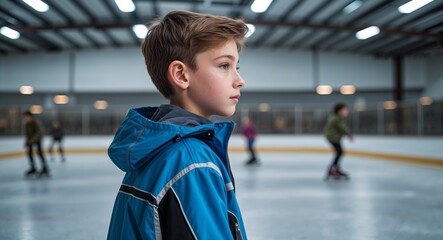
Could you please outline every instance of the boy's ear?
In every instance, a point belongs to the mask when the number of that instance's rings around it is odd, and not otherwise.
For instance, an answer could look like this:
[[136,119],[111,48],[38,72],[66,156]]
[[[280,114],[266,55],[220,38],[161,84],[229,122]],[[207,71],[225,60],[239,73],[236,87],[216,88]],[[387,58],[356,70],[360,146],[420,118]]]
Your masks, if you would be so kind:
[[188,67],[182,62],[178,60],[173,60],[175,61],[171,62],[168,68],[168,75],[172,85],[182,90],[187,89],[189,86],[189,81],[187,71],[188,71]]

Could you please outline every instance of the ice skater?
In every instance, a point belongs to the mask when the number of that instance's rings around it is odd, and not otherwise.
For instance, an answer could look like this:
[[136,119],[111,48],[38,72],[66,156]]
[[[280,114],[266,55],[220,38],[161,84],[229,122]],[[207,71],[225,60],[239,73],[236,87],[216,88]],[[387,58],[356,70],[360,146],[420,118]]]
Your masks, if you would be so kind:
[[242,125],[242,129],[241,131],[247,141],[248,149],[250,155],[250,159],[246,162],[246,165],[259,164],[259,162],[257,158],[254,143],[255,145],[255,140],[257,136],[257,132],[255,127],[249,117],[244,117],[243,120]]
[[333,107],[333,112],[328,119],[326,124],[324,128],[324,132],[325,136],[328,141],[332,146],[335,152],[335,155],[331,163],[328,168],[326,178],[327,180],[329,177],[340,178],[349,178],[349,174],[345,172],[341,169],[340,162],[341,158],[343,154],[343,150],[341,142],[342,137],[347,136],[353,142],[353,136],[345,122],[345,118],[349,115],[349,110],[347,106],[343,103],[338,103]]
[[54,161],[53,152],[54,145],[57,144],[59,152],[62,162],[65,162],[66,159],[65,158],[63,148],[63,143],[64,133],[62,128],[61,127],[59,122],[58,121],[54,121],[56,122],[53,122],[50,134],[51,134],[52,138],[52,140],[51,144],[49,148],[49,152],[51,157],[51,160]]
[[[33,115],[30,111],[26,111],[23,115],[25,123],[25,131],[26,137],[25,146],[29,159],[30,169],[24,173],[26,177],[35,176],[41,177],[42,176],[49,176],[49,169],[46,162],[44,155],[42,151],[41,143],[43,135],[43,128],[39,122],[33,119]],[[41,171],[37,172],[34,161],[33,154],[33,146],[37,147],[37,151],[41,162]]]

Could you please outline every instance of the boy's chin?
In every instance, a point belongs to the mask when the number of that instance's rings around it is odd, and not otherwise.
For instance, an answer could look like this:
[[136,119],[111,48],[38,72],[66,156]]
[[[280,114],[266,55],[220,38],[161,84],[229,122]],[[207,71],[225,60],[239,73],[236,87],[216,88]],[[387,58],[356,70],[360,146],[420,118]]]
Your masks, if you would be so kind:
[[234,107],[231,109],[226,109],[223,111],[218,112],[218,114],[215,114],[222,117],[229,117],[233,116],[236,110],[236,108]]

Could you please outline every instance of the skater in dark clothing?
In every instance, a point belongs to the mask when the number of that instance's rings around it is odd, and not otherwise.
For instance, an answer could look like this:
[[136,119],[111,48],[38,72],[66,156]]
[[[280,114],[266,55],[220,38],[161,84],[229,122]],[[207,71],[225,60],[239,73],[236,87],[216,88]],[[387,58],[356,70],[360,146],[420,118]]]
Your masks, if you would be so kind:
[[256,164],[259,163],[259,162],[256,156],[254,144],[257,136],[257,132],[255,127],[251,120],[250,121],[249,117],[245,117],[243,120],[242,129],[241,131],[245,138],[246,138],[248,146],[248,150],[250,154],[250,158],[246,163],[246,165]]
[[349,110],[345,104],[341,103],[337,103],[333,109],[333,114],[329,117],[324,129],[325,136],[328,141],[332,146],[335,151],[335,155],[332,162],[329,167],[327,171],[327,177],[343,177],[348,178],[349,176],[348,174],[342,171],[340,164],[340,160],[343,153],[343,149],[341,143],[342,137],[346,135],[353,142],[353,136],[345,122],[345,118],[349,115]]
[[[47,166],[42,150],[41,146],[41,142],[43,135],[43,128],[39,122],[33,119],[33,115],[30,111],[26,111],[23,116],[24,116],[25,126],[25,130],[26,138],[25,147],[27,151],[29,160],[30,168],[25,174],[27,176],[37,175],[40,176],[49,175],[49,169]],[[36,169],[33,156],[33,149],[34,145],[37,149],[37,151],[41,161],[41,171],[37,172]]]
[[66,159],[65,158],[63,149],[62,142],[64,135],[63,129],[61,128],[60,123],[56,121],[52,124],[52,128],[50,133],[53,139],[49,149],[49,152],[51,156],[51,160],[53,161],[54,160],[53,155],[53,148],[55,144],[58,144],[59,153],[63,162],[65,162]]

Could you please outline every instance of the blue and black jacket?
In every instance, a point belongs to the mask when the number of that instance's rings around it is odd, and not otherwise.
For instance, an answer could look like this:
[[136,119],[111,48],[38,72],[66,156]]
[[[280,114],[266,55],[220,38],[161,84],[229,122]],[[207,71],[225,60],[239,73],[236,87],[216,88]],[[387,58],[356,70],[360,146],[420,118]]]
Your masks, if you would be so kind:
[[234,191],[234,182],[227,154],[227,145],[234,123],[212,123],[208,120],[172,105],[161,105],[163,106],[131,109],[116,134],[113,141],[108,150],[108,154],[114,163],[126,173],[115,202],[108,234],[108,239],[203,239],[247,239],[240,211]]

